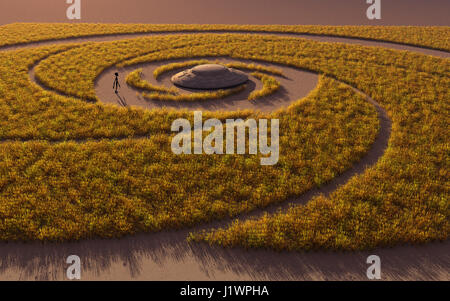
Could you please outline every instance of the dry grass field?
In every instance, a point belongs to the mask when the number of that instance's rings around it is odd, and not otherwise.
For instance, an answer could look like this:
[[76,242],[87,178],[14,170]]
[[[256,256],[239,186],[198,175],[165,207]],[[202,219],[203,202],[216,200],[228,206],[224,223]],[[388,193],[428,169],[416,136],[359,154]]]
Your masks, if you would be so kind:
[[[449,170],[449,138],[450,60],[412,52],[337,43],[326,43],[282,35],[278,33],[302,33],[351,37],[397,42],[450,51],[449,27],[385,27],[157,25],[53,24],[13,24],[0,27],[1,46],[74,37],[129,33],[180,32],[112,41],[71,43],[2,50],[0,56],[0,239],[6,241],[25,240],[62,241],[101,237],[118,237],[134,233],[184,228],[207,222],[240,216],[228,226],[190,233],[189,240],[228,246],[270,248],[278,250],[331,249],[361,250],[407,243],[417,244],[447,239],[450,233]],[[283,66],[320,73],[319,85],[305,98],[296,100],[289,106],[268,113],[259,111],[203,112],[203,119],[276,118],[280,119],[280,161],[274,166],[259,166],[260,155],[174,155],[170,148],[172,122],[178,118],[194,119],[189,110],[125,108],[103,104],[95,92],[96,78],[108,69],[136,65],[136,72],[128,74],[128,85],[144,90],[144,97],[168,102],[209,101],[241,93],[245,87],[213,92],[179,93],[169,87],[152,85],[141,78],[140,65],[177,59],[186,63],[167,64],[153,72],[156,78],[167,72],[222,57],[236,59],[229,67],[250,71],[263,85],[262,90],[254,90],[248,99],[264,102],[283,90],[277,77],[283,77]],[[375,100],[386,112],[392,123],[392,131],[386,151],[377,163],[339,187],[329,197],[317,196],[307,203],[293,206],[288,210],[249,219],[242,218],[247,213],[300,196],[311,189],[321,187],[350,168],[370,151],[381,128],[377,109],[355,88]],[[29,78],[32,67],[39,85]],[[238,63],[239,59],[252,60],[252,64]],[[191,31],[216,31],[195,34]]]

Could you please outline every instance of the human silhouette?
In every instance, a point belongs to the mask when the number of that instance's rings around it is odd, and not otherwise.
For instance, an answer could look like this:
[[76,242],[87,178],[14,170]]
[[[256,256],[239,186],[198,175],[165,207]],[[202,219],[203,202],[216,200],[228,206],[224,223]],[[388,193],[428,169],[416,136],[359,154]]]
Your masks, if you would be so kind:
[[113,85],[113,89],[115,89],[115,93],[117,94],[118,93],[118,89],[120,86],[119,80],[118,77],[119,75],[117,71],[115,74],[115,79]]

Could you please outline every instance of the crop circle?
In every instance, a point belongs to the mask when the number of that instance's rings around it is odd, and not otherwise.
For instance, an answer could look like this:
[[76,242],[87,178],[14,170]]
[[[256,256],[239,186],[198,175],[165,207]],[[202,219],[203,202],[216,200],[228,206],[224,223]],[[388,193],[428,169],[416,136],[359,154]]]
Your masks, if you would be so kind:
[[[407,242],[417,243],[446,238],[448,234],[448,205],[442,183],[447,183],[446,172],[441,160],[447,154],[445,113],[448,100],[448,60],[407,52],[343,44],[323,43],[292,37],[215,33],[207,34],[165,35],[114,41],[99,41],[92,43],[51,45],[1,53],[1,79],[3,159],[2,197],[0,235],[3,240],[64,240],[90,238],[94,236],[111,237],[139,232],[182,228],[247,212],[296,197],[313,188],[319,189],[348,170],[373,149],[382,150],[367,169],[336,189],[331,196],[317,197],[286,212],[249,222],[237,223],[228,228],[200,235],[196,239],[227,245],[289,249],[323,248],[334,249],[360,249]],[[109,98],[96,93],[103,73],[140,68],[139,64],[185,62],[192,59],[219,57],[292,68],[321,74],[319,84],[306,98],[293,100],[288,106],[275,107],[263,112],[257,110],[207,111],[204,117],[218,119],[279,118],[281,156],[277,167],[260,167],[258,156],[176,156],[170,151],[171,123],[178,118],[193,119],[189,110],[143,110],[130,104],[124,108],[88,103]],[[257,97],[277,90],[282,97],[285,93],[284,85],[276,84],[284,77],[253,69],[252,73],[267,89]],[[157,96],[176,97],[172,92],[160,89]],[[199,105],[177,104],[178,108],[193,110]],[[270,97],[257,105],[271,105]],[[379,134],[388,132],[379,145]],[[112,93],[109,77],[107,90]],[[393,125],[390,138],[390,119]]]

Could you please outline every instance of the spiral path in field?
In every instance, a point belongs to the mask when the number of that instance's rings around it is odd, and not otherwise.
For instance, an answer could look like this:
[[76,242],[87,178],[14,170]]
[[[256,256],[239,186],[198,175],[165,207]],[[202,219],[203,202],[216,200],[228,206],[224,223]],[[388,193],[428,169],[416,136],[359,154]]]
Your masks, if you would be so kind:
[[[157,279],[161,280],[224,279],[256,280],[277,279],[299,280],[304,279],[365,279],[367,251],[344,255],[324,253],[306,254],[279,254],[262,250],[224,250],[220,248],[186,244],[185,237],[190,230],[166,231],[154,234],[143,234],[118,240],[96,240],[71,243],[43,245],[39,243],[24,244],[1,244],[0,251],[2,259],[0,278],[17,277],[24,279],[64,279],[64,271],[57,262],[62,262],[67,254],[76,254],[85,259],[86,267],[83,279]],[[384,258],[384,279],[416,279],[418,269],[425,279],[448,279],[448,256],[450,248],[449,242],[439,245],[434,244],[423,247],[398,247],[392,250],[377,250],[376,253]],[[321,188],[311,191],[299,198],[284,203],[283,207],[291,203],[304,203],[318,193],[328,194],[356,174],[361,174],[369,167],[377,162],[386,149],[392,124],[385,111],[370,96],[364,95],[376,107],[380,120],[380,132],[372,148],[364,158],[349,170]],[[319,37],[288,34],[294,36],[332,42],[346,42],[372,46],[378,46],[410,50],[449,58],[449,53],[445,52],[381,42],[330,37]],[[135,34],[127,35],[68,39],[33,43],[3,48],[6,50],[79,41],[105,41],[124,38],[147,36],[152,34]],[[317,75],[308,72],[282,66],[287,79],[283,86],[288,86],[290,78],[304,72],[305,86],[294,96],[299,97],[306,95],[316,84]],[[120,103],[100,88],[107,82],[109,88],[113,69],[108,69],[103,72],[96,82],[96,93],[102,101]],[[193,109],[200,107],[210,110],[243,108],[238,99],[218,104],[182,104],[183,108]],[[257,103],[257,108],[268,111],[288,105],[289,101],[281,98],[275,103]],[[128,105],[146,106],[143,102],[139,105],[139,98],[124,94]],[[180,104],[160,104],[147,102],[148,107],[170,106],[179,107]],[[416,257],[427,257],[416,266],[409,266]],[[151,71],[157,64],[150,63],[141,66]],[[30,67],[31,80],[39,84],[34,77],[34,66]],[[125,73],[139,66],[121,69]],[[260,214],[266,210],[257,210],[252,215]],[[214,222],[214,227],[225,222]],[[254,108],[247,100],[248,108]],[[272,205],[271,210],[280,208]],[[122,93],[135,93],[126,90]]]
[[[268,112],[281,108],[286,107],[293,102],[308,95],[316,86],[318,81],[318,75],[312,72],[281,66],[275,66],[282,71],[284,76],[276,76],[277,80],[281,82],[281,89],[269,97],[252,101],[246,99],[251,92],[262,88],[262,82],[251,75],[251,71],[247,72],[249,77],[249,81],[246,85],[246,89],[241,93],[227,97],[223,99],[213,99],[204,101],[186,102],[177,102],[146,99],[141,95],[136,93],[136,89],[127,85],[125,81],[126,75],[138,68],[142,68],[145,80],[155,85],[161,85],[167,87],[173,87],[171,81],[171,77],[181,70],[176,70],[165,73],[157,80],[152,76],[154,69],[170,62],[183,62],[183,59],[169,61],[146,63],[120,68],[110,68],[101,73],[96,82],[96,93],[101,102],[110,104],[132,106],[136,106],[148,109],[165,107],[170,108],[196,110],[194,109],[213,111],[221,110],[226,111],[244,110],[246,109],[257,110]],[[116,71],[123,75],[119,78],[121,86],[119,95],[115,95],[114,91],[110,89],[111,81]],[[248,63],[256,63],[249,60],[241,60],[226,58],[212,58],[211,61],[217,60],[221,63],[241,62]],[[192,93],[196,90],[184,89],[179,88],[180,93]],[[257,62],[259,65],[272,66],[272,64]]]

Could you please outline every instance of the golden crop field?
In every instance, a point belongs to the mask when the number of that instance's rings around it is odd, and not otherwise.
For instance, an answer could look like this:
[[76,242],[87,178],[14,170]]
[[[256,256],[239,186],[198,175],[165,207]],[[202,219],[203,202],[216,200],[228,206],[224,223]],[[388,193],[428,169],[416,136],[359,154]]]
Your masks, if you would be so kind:
[[173,88],[168,88],[164,86],[159,86],[153,85],[147,81],[143,80],[142,77],[142,68],[138,69],[134,70],[136,71],[131,72],[127,75],[126,82],[129,85],[136,88],[152,92],[160,92],[165,93],[172,94],[174,95],[178,93],[177,89]]
[[253,100],[265,97],[270,95],[274,93],[279,90],[281,83],[273,77],[263,73],[257,72],[253,72],[252,75],[257,78],[261,80],[263,84],[263,88],[262,89],[258,91],[254,91],[250,94],[248,98],[249,100]]
[[246,87],[245,85],[241,85],[230,89],[223,90],[219,90],[212,92],[199,92],[188,94],[180,94],[176,95],[164,93],[157,92],[147,93],[143,92],[142,95],[146,98],[156,100],[176,101],[180,102],[199,101],[211,99],[220,99],[243,91]]
[[[229,68],[249,70],[263,72],[283,76],[283,72],[276,68],[264,66],[256,64],[250,64],[241,62],[223,63],[217,60],[213,61],[205,59],[200,60],[196,60],[179,63],[172,63],[161,66],[155,69],[153,74],[156,80],[163,74],[167,72],[175,70],[194,66],[204,64],[211,64],[211,63],[224,65]],[[145,56],[140,56],[140,57],[129,60],[124,63],[118,64],[118,66],[123,66],[134,65],[140,63],[144,63],[152,59]]]
[[155,24],[76,24],[53,23],[45,24],[21,23],[15,23],[2,26],[0,30],[1,41],[0,46],[39,41],[88,36],[112,34],[137,33],[151,33],[207,31],[218,31],[229,32],[252,31],[272,33],[289,33],[323,35],[360,38],[387,41],[427,47],[437,49],[450,50],[450,27],[390,26],[328,26],[306,25],[203,25],[165,24],[161,25]]
[[[295,37],[236,33],[162,35],[105,42],[93,42],[0,51],[0,171],[0,240],[71,240],[95,237],[115,237],[140,232],[180,228],[248,212],[301,195],[314,187],[320,187],[347,170],[367,153],[376,139],[380,124],[376,108],[352,87],[364,92],[384,108],[392,121],[392,131],[386,151],[377,163],[333,192],[330,197],[319,196],[304,205],[297,205],[287,211],[250,220],[236,220],[228,227],[192,233],[188,239],[227,246],[266,247],[280,250],[321,249],[363,249],[406,243],[421,243],[449,238],[450,228],[448,139],[450,70],[450,60],[410,52],[335,43],[323,43]],[[278,118],[280,122],[280,159],[275,166],[259,166],[260,155],[174,155],[170,148],[172,121],[178,118],[194,119],[188,110],[121,108],[100,103],[95,91],[95,81],[106,68],[185,59],[186,65],[193,60],[210,60],[216,57],[251,60],[254,64],[227,65],[234,68],[251,70],[264,84],[258,97],[276,93],[281,84],[271,75],[282,75],[279,65],[320,73],[319,85],[306,98],[297,100],[289,107],[269,113],[252,111],[204,112],[203,119],[252,118]],[[209,30],[236,31],[300,32],[380,39],[450,50],[448,28],[278,26],[84,25],[39,25],[14,24],[0,27],[3,45],[78,36],[132,32]],[[174,100],[184,95],[174,95],[142,82],[139,69],[128,78],[131,85]],[[29,70],[34,67],[36,77],[46,90],[30,81]],[[154,73],[156,77],[170,69],[166,66]],[[36,26],[35,35],[26,34],[30,26]],[[269,69],[258,62],[273,64]]]

